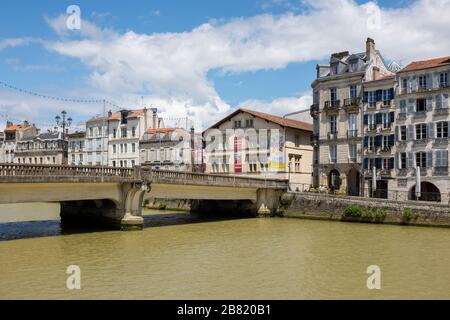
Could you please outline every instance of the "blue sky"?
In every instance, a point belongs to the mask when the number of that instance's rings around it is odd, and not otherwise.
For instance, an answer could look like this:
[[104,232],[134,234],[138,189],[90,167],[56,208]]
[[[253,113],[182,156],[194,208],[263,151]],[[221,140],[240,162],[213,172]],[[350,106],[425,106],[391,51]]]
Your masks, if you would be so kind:
[[[448,39],[448,19],[441,16],[441,21],[434,16],[450,8],[449,0],[390,1],[386,0],[376,2],[341,0],[296,1],[284,0],[208,1],[204,0],[128,1],[2,1],[0,37],[0,80],[30,90],[50,95],[77,98],[106,98],[116,102],[126,109],[139,107],[143,98],[144,104],[158,106],[164,116],[189,116],[203,122],[204,126],[240,106],[244,106],[282,115],[308,106],[311,101],[310,84],[315,78],[315,64],[327,61],[330,53],[343,50],[363,51],[366,36],[374,37],[378,47],[387,59],[406,63],[414,59],[446,55],[450,53],[449,44],[433,43],[431,34]],[[0,126],[8,118],[18,120],[26,118],[41,124],[50,123],[55,113],[61,108],[68,109],[79,122],[103,111],[103,105],[63,104],[41,100],[0,88]],[[82,31],[65,31],[66,8],[74,3],[81,8]],[[367,30],[364,16],[370,7],[378,9],[383,20],[380,28]],[[408,31],[415,36],[406,40]],[[420,16],[421,23],[414,22]]]

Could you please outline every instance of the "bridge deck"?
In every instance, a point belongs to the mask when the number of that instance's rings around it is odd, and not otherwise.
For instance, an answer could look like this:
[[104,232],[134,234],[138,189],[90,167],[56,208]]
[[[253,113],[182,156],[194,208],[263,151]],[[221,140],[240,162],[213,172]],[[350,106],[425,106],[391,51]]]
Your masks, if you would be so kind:
[[147,167],[121,168],[94,166],[48,165],[29,164],[0,164],[0,183],[123,183],[137,181],[148,181],[152,183],[167,184],[179,184],[209,186],[220,186],[242,188],[264,188],[287,189],[288,180],[276,179],[266,179],[227,175],[221,175],[161,170],[152,170]]

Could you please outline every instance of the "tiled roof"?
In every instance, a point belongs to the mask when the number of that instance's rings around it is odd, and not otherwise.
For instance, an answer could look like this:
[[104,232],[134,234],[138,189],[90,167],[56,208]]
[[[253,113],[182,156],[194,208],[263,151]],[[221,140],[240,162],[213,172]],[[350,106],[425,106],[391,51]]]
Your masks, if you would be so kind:
[[398,72],[406,72],[418,70],[427,69],[437,67],[444,65],[450,65],[450,56],[446,56],[446,57],[437,58],[433,59],[420,61],[416,61],[411,63],[401,70]]
[[217,123],[210,128],[216,127],[239,113],[244,112],[250,114],[254,116],[277,124],[281,126],[296,129],[308,131],[313,131],[313,127],[312,124],[300,121],[284,118],[277,116],[242,108],[240,108]]
[[105,121],[109,120],[108,119],[107,117],[99,117],[97,118],[92,118],[87,121],[87,123],[95,123]]
[[[137,110],[130,110],[130,112],[127,117],[127,119],[136,118],[143,114],[144,113],[144,109],[139,109]],[[121,118],[121,112],[119,111],[117,111],[110,117],[106,120],[120,120]]]
[[22,129],[22,126],[20,125],[12,125],[8,127],[4,130],[7,131],[16,131]]

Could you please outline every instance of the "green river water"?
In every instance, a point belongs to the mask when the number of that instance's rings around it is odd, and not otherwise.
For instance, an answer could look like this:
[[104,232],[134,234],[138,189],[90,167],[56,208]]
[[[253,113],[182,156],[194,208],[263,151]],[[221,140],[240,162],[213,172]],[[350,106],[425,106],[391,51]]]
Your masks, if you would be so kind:
[[[360,224],[280,218],[227,219],[207,219],[182,213],[146,211],[144,231],[130,232],[91,230],[82,232],[61,230],[58,219],[58,206],[43,204],[4,206],[0,206],[0,299],[336,299],[379,299],[396,298],[401,299],[424,298],[450,299],[450,230],[443,228],[410,227]],[[368,265],[378,265],[381,269],[381,290],[369,290],[366,285]],[[68,265],[78,265],[81,270],[81,290],[69,290],[66,286]]]

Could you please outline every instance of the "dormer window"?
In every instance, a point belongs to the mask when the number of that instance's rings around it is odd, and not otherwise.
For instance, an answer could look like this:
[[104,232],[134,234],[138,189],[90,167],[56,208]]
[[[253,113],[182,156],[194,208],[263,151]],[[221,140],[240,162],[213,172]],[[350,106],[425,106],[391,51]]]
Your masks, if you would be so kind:
[[337,75],[338,73],[338,64],[332,64],[330,70],[330,74],[333,75]]
[[353,60],[351,61],[350,62],[350,71],[353,72],[357,72],[358,70],[358,60]]

